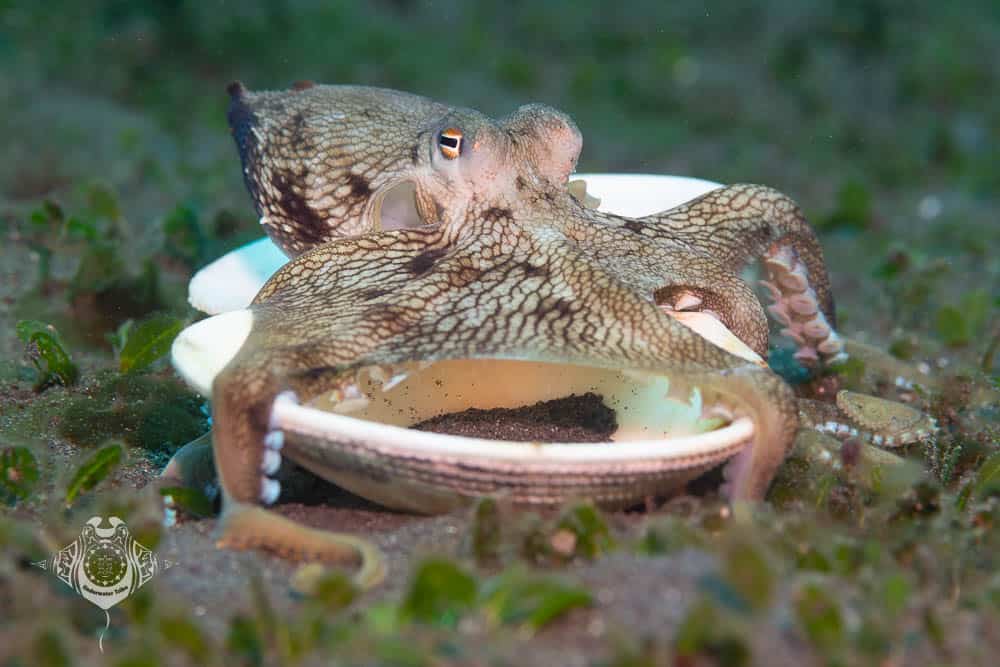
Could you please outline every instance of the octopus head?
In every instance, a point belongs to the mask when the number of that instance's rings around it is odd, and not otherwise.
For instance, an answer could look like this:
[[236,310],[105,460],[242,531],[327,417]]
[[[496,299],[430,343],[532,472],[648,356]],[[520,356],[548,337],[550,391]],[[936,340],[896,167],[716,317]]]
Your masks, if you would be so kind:
[[232,99],[229,118],[243,164],[244,175],[266,232],[291,257],[330,240],[396,229],[419,228],[461,222],[473,212],[495,205],[514,206],[520,201],[536,198],[538,190],[563,189],[582,149],[582,135],[568,115],[542,104],[525,105],[498,122],[472,109],[453,108],[402,92],[350,87],[297,87],[295,93],[250,92],[238,83],[229,88]]

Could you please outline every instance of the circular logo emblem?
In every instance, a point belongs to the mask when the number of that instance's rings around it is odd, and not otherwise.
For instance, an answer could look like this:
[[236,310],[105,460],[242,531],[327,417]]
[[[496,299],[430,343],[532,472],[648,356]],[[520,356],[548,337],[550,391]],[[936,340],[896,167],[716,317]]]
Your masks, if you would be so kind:
[[128,562],[124,550],[116,544],[108,542],[102,542],[92,546],[87,551],[84,557],[83,566],[88,579],[98,586],[105,587],[113,586],[122,581],[128,570]]

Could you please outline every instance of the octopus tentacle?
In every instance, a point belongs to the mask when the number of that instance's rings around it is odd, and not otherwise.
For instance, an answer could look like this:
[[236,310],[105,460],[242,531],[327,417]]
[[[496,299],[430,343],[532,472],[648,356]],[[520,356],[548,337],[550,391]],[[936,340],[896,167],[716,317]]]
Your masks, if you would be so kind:
[[279,451],[283,444],[283,433],[270,423],[271,407],[276,400],[295,400],[288,384],[295,383],[301,389],[308,389],[307,383],[296,383],[281,373],[281,366],[268,359],[253,363],[261,356],[249,354],[228,365],[213,382],[213,419],[216,426],[213,441],[216,467],[223,494],[223,510],[220,520],[218,546],[236,549],[259,549],[276,553],[286,558],[356,565],[355,582],[364,589],[381,582],[385,568],[378,547],[355,536],[312,529],[298,524],[260,506],[274,504],[280,495],[280,483],[271,477],[281,462]]
[[923,441],[934,437],[937,431],[937,425],[934,419],[913,408],[900,403],[863,394],[843,390],[838,393],[836,404],[800,398],[798,404],[801,427],[830,435],[839,439],[854,438],[879,446],[896,447]]
[[589,211],[585,221],[571,221],[570,237],[587,237],[593,241],[585,249],[588,259],[600,265],[605,272],[619,277],[624,282],[633,282],[635,275],[640,275],[654,302],[670,315],[678,319],[678,313],[701,312],[712,316],[761,357],[766,358],[768,347],[768,324],[766,314],[760,300],[749,285],[710,252],[686,247],[683,261],[664,262],[662,253],[678,252],[676,240],[657,237],[656,226],[604,212]]
[[823,254],[814,232],[795,202],[784,194],[764,186],[740,184],[717,189],[681,206],[641,219],[660,234],[672,238],[679,238],[710,255],[735,274],[753,260],[763,260],[767,278],[766,284],[775,300],[769,310],[785,327],[784,332],[798,344],[798,357],[804,361],[835,361],[843,358],[843,343],[835,330],[835,311]]
[[758,367],[747,366],[726,376],[724,380],[729,390],[740,396],[742,404],[741,410],[753,416],[757,431],[753,445],[731,459],[724,468],[725,485],[720,491],[731,500],[762,500],[771,482],[793,443],[797,426],[791,388],[777,376]]
[[369,541],[351,535],[310,528],[261,507],[229,501],[225,506],[219,538],[216,543],[218,547],[238,550],[257,549],[273,553],[290,560],[324,562],[356,567],[353,580],[360,588],[365,589],[378,585],[386,575],[385,561],[377,547]]
[[820,466],[831,466],[835,469],[848,465],[862,464],[874,467],[896,467],[904,465],[905,460],[896,454],[863,441],[859,441],[860,447],[854,450],[845,446],[851,440],[844,440],[824,432],[803,428],[797,433],[794,447],[798,454],[812,464]]
[[654,301],[670,314],[675,316],[678,312],[695,311],[707,312],[713,316],[762,358],[766,359],[768,348],[768,328],[766,316],[759,300],[750,287],[736,276],[720,268],[707,271],[700,265],[696,271],[686,267],[673,266],[668,283],[654,292]]

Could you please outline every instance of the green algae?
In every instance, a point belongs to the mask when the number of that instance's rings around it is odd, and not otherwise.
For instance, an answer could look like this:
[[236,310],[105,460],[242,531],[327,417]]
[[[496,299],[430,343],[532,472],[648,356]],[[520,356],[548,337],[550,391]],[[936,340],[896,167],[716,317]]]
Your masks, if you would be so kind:
[[574,548],[568,552],[560,553],[566,559],[578,557],[592,560],[606,553],[616,546],[607,523],[603,516],[592,503],[582,503],[568,508],[558,520],[555,525],[555,533],[566,531],[574,537]]
[[549,577],[530,574],[522,568],[512,568],[484,583],[480,596],[483,611],[492,626],[514,626],[534,633],[571,610],[591,606],[594,600],[589,592],[577,586],[573,586]]
[[190,660],[196,664],[207,664],[210,657],[211,649],[203,631],[189,618],[185,615],[167,615],[159,618],[157,623],[163,640],[173,647],[179,649]]
[[310,599],[315,603],[320,605],[325,613],[336,613],[350,606],[359,596],[360,592],[350,577],[339,571],[332,571],[324,574],[316,583],[311,586]]
[[71,506],[78,495],[82,492],[91,490],[103,480],[121,463],[124,453],[123,444],[113,442],[103,446],[95,452],[77,468],[66,490],[65,501],[67,507]]
[[695,660],[699,658],[710,660],[716,664],[727,667],[740,667],[749,664],[751,655],[746,629],[718,610],[710,601],[703,600],[691,606],[679,626],[674,641],[674,655],[681,660]]
[[471,550],[478,567],[485,567],[498,563],[501,557],[501,546],[503,538],[503,523],[500,511],[496,500],[492,498],[485,498],[478,501],[474,508],[470,531]]
[[135,374],[122,375],[106,372],[95,378],[86,395],[71,399],[61,412],[57,432],[69,441],[85,447],[94,446],[109,438],[120,438],[130,446],[139,447],[160,458],[169,457],[178,448],[201,435],[208,429],[206,414],[202,411],[203,401],[175,380]]
[[739,535],[724,545],[722,574],[750,609],[765,609],[771,604],[777,584],[774,575],[771,557],[759,542],[746,535]]
[[263,643],[253,620],[244,614],[236,614],[230,620],[225,643],[226,651],[235,658],[241,659],[246,664],[256,666],[262,665],[264,650]]
[[461,616],[473,607],[477,598],[477,583],[474,577],[452,561],[436,558],[425,561],[419,565],[411,579],[410,586],[399,608],[400,618],[405,621],[414,621],[454,628]]
[[687,521],[682,518],[668,515],[654,518],[646,525],[642,536],[636,545],[637,553],[648,556],[663,556],[672,555],[686,549],[706,548],[706,543],[703,534],[690,526]]
[[440,558],[432,558],[421,563],[413,573],[408,590],[398,608],[397,617],[402,623],[415,622],[442,627],[455,627],[461,618],[476,613],[484,616],[488,624],[494,627],[511,626],[525,631],[536,632],[573,609],[590,606],[593,601],[590,592],[554,578],[530,573],[521,566],[512,567],[480,583],[474,576],[452,561]]
[[202,518],[214,515],[215,511],[214,503],[199,488],[174,486],[166,486],[159,489],[160,495],[169,500],[169,504],[194,518]]
[[33,657],[39,667],[68,667],[73,664],[68,650],[60,632],[52,628],[48,628],[38,633],[34,641],[34,648]]
[[17,335],[28,347],[28,356],[38,373],[34,386],[35,390],[39,391],[55,383],[68,386],[75,384],[79,377],[79,370],[70,357],[54,326],[33,320],[22,320],[17,323],[16,330]]
[[1000,496],[1000,452],[996,452],[986,459],[978,469],[973,479],[963,489],[957,502],[959,509],[964,509],[969,500],[982,500],[990,496]]
[[145,370],[155,362],[168,354],[174,340],[186,324],[178,318],[164,314],[158,314],[150,317],[132,326],[123,326],[118,333],[120,345],[119,358],[119,368],[122,373],[127,373]]
[[823,653],[828,655],[838,650],[844,642],[845,630],[843,616],[838,600],[819,582],[806,582],[795,594],[793,606],[799,623],[809,640]]
[[28,497],[31,493],[39,478],[39,470],[37,460],[29,448],[21,446],[4,448],[0,453],[0,496],[5,504],[11,505]]

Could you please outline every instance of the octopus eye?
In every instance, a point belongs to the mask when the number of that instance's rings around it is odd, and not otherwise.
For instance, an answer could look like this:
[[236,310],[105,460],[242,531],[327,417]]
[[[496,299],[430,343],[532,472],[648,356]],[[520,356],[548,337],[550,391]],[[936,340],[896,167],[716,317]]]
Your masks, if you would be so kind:
[[459,129],[453,128],[449,128],[442,131],[439,137],[439,145],[442,155],[448,159],[454,159],[460,156],[462,146],[463,134]]

